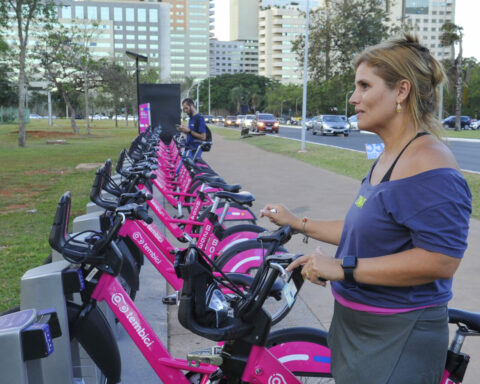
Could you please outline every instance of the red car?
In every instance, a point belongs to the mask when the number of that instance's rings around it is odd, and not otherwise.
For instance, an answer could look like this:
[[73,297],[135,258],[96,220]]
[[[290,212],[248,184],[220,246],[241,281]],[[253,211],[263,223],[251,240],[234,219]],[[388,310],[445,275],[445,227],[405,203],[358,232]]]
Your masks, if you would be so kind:
[[275,115],[265,113],[261,113],[256,116],[256,119],[252,123],[252,127],[254,131],[261,132],[272,132],[278,134],[279,130],[279,123],[274,116]]

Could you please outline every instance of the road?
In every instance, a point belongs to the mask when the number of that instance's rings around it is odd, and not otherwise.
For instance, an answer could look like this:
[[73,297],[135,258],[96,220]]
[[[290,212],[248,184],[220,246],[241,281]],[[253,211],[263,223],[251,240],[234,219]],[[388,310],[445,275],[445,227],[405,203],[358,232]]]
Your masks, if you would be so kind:
[[[313,135],[310,131],[306,131],[306,141],[312,143],[316,143],[364,152],[366,144],[373,144],[382,142],[380,138],[375,134],[361,133],[358,131],[354,131],[347,137]],[[459,165],[462,170],[480,173],[480,140],[456,139],[449,139],[449,145],[456,158]],[[281,125],[280,129],[279,136],[297,140],[301,140],[301,128]]]

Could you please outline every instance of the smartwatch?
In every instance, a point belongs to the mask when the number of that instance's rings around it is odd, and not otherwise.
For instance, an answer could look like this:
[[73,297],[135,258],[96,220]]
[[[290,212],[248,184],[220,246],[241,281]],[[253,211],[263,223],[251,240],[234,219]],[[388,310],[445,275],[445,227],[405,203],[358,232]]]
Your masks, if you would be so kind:
[[357,266],[357,257],[353,256],[347,256],[342,259],[342,263],[341,265],[344,271],[344,280],[351,283],[356,283],[354,276],[354,271]]

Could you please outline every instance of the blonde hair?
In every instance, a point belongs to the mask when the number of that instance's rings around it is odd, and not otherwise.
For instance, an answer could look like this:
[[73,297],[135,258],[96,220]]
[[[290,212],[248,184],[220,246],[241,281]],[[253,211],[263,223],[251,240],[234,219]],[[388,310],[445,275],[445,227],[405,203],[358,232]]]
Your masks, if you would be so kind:
[[419,43],[418,37],[406,33],[403,37],[392,39],[367,48],[356,57],[354,61],[355,71],[360,64],[365,63],[373,67],[377,75],[383,79],[389,88],[393,89],[400,81],[405,79],[409,81],[411,86],[410,92],[407,98],[407,112],[411,115],[417,131],[426,130],[439,138],[443,136],[444,130],[440,121],[437,117],[439,94],[439,87],[446,79],[443,67],[430,53],[428,49]]

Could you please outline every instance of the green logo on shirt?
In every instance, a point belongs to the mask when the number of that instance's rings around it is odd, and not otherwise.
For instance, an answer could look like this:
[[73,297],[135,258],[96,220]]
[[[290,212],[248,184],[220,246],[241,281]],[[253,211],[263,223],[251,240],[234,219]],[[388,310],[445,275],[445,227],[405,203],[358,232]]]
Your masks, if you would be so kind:
[[365,203],[367,200],[366,198],[361,195],[357,198],[357,199],[355,203],[356,206],[360,208],[362,208]]

